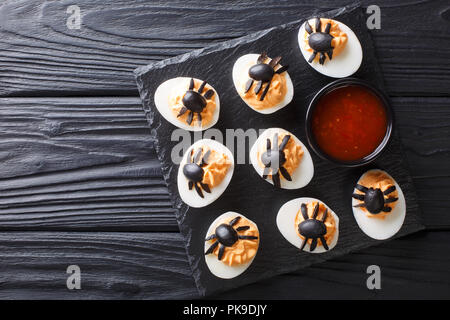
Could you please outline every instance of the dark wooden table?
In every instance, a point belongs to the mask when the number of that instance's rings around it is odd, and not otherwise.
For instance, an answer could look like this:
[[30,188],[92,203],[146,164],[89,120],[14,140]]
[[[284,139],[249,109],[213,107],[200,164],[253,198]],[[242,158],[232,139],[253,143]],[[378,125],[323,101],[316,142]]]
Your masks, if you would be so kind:
[[[241,1],[232,3],[199,1],[85,0],[25,1],[5,0],[0,7],[0,298],[129,299],[196,298],[197,294],[167,192],[153,148],[132,73],[136,67],[292,20],[315,8],[332,9],[350,1],[300,1]],[[427,1],[403,1],[379,0],[362,2],[364,6],[375,4],[381,7],[381,29],[371,31],[396,116],[398,129],[403,142],[420,201],[427,230],[419,233],[312,267],[296,273],[281,276],[220,295],[215,298],[450,298],[450,62],[450,5],[447,0]],[[366,267],[373,264],[380,265],[382,273],[382,290],[369,291],[366,286]],[[66,269],[71,264],[79,265],[82,273],[81,290],[68,290]],[[75,4],[81,9],[82,29],[69,29],[67,8]]]

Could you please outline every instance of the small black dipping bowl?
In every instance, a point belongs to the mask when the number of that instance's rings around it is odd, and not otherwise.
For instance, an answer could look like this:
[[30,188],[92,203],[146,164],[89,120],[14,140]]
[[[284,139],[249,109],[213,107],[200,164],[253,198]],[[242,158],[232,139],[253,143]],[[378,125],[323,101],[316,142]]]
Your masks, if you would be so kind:
[[[392,133],[394,120],[393,112],[388,101],[388,100],[384,94],[368,82],[355,78],[344,78],[333,81],[321,89],[314,97],[311,101],[307,110],[305,126],[306,128],[306,134],[309,145],[320,158],[327,160],[339,166],[350,167],[354,167],[366,165],[377,158],[382,152],[388,144]],[[347,162],[336,159],[325,153],[316,142],[312,131],[311,124],[313,112],[317,104],[321,97],[338,88],[344,87],[347,86],[361,86],[367,89],[380,99],[386,111],[387,125],[386,133],[383,140],[373,152],[359,160]]]

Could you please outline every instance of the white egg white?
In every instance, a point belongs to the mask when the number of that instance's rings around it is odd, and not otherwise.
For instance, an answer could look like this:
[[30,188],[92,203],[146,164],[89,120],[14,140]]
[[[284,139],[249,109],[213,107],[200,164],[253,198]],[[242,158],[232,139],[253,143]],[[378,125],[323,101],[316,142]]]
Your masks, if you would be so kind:
[[[211,273],[220,278],[226,279],[230,279],[238,276],[244,272],[252,263],[257,254],[248,262],[246,263],[234,266],[230,266],[218,260],[217,256],[213,254],[208,254],[210,255],[205,255],[205,261]],[[252,221],[244,216],[236,212],[229,211],[219,216],[210,226],[205,236],[205,238],[215,232],[216,227],[220,225],[224,221],[240,216],[248,220],[254,224],[259,233],[257,225]],[[205,242],[204,252],[206,252],[212,242]]]
[[[336,225],[336,231],[334,235],[328,251],[333,249],[336,245],[339,237],[339,219],[337,215],[324,203],[318,199],[306,197],[302,197],[291,200],[286,203],[279,209],[276,220],[277,226],[279,230],[286,240],[296,247],[300,249],[303,242],[303,239],[299,237],[296,231],[295,222],[296,216],[300,209],[302,203],[306,204],[310,202],[317,201],[325,205],[328,210],[329,215],[331,213],[335,221]],[[310,246],[308,242],[302,250],[311,253],[322,253],[327,252],[324,247],[318,244],[315,250],[311,252],[310,250]]]
[[[271,128],[266,130],[260,135],[251,148],[249,157],[252,164],[258,174],[262,179],[264,168],[260,167],[257,155],[259,147],[262,146],[265,151],[266,141],[269,137],[273,141],[273,137],[276,132],[280,135],[283,134],[287,134],[291,136],[291,139],[294,139],[295,143],[301,146],[304,153],[298,167],[294,171],[291,175],[292,182],[280,177],[280,184],[282,189],[296,189],[304,187],[310,182],[314,174],[314,167],[311,155],[305,145],[294,135],[288,131],[281,128]],[[273,180],[269,178],[264,180],[272,184],[273,184]],[[272,149],[274,145],[272,141]]]
[[[240,93],[247,80],[249,78],[248,71],[251,66],[257,63],[257,60],[260,54],[247,54],[240,57],[235,63],[233,67],[232,74],[233,81],[238,94]],[[279,103],[269,108],[263,109],[257,109],[253,106],[243,99],[243,100],[249,107],[258,112],[264,114],[270,114],[275,112],[281,109],[287,105],[291,102],[293,98],[294,92],[292,81],[287,71],[286,71],[280,75],[285,76],[287,88],[286,94],[283,100]],[[245,79],[245,83],[241,83],[241,79]],[[249,90],[253,90],[253,86],[252,88]]]
[[[157,109],[162,116],[169,122],[179,128],[190,131],[200,131],[205,130],[215,125],[218,121],[220,110],[220,102],[218,93],[208,82],[208,84],[215,92],[214,96],[216,107],[214,111],[213,116],[209,124],[205,126],[200,126],[196,121],[196,115],[192,126],[181,120],[173,113],[169,105],[169,100],[172,95],[180,94],[180,88],[185,87],[187,91],[189,87],[190,77],[176,77],[168,80],[159,85],[154,95],[154,102]],[[195,82],[203,82],[203,80],[193,78]],[[206,89],[202,92],[205,93]]]
[[[226,189],[230,182],[234,171],[234,159],[233,155],[229,149],[219,142],[211,139],[202,139],[193,144],[185,153],[180,164],[177,177],[178,190],[181,198],[185,203],[192,207],[203,207],[210,204],[219,198]],[[204,198],[201,198],[198,194],[195,189],[189,190],[188,181],[183,172],[183,167],[187,162],[188,158],[191,154],[191,149],[195,152],[198,148],[206,146],[214,150],[219,153],[225,154],[230,162],[230,165],[224,178],[220,184],[212,188],[210,194],[202,190]]]
[[[364,211],[360,208],[355,208],[354,206],[360,203],[357,199],[352,198],[352,204],[353,214],[358,225],[363,232],[370,237],[377,240],[382,240],[387,239],[395,235],[402,227],[406,213],[406,203],[404,195],[400,187],[394,179],[390,175],[383,171],[378,169],[374,169],[368,171],[362,175],[358,181],[358,183],[368,174],[372,172],[383,172],[393,180],[398,194],[398,199],[395,206],[391,212],[386,215],[384,219],[380,219],[375,217],[368,217],[366,211]],[[353,193],[357,193],[355,188]]]
[[[340,29],[348,35],[348,41],[340,54],[332,57],[332,60],[329,60],[328,55],[323,65],[322,65],[316,60],[309,64],[308,60],[312,54],[306,50],[303,40],[305,32],[305,23],[300,27],[298,35],[298,41],[300,49],[307,63],[313,68],[320,73],[330,77],[339,78],[347,77],[355,73],[359,68],[362,62],[363,54],[361,45],[355,33],[347,26],[341,22],[334,20],[338,25]],[[315,19],[310,19],[309,22],[311,26],[315,26]]]

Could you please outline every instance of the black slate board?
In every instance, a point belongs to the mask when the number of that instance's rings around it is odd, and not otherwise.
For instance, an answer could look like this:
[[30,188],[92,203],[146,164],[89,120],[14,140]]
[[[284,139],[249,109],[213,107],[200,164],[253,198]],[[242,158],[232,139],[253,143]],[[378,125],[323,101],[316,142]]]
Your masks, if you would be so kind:
[[[358,227],[353,217],[351,206],[351,194],[355,183],[362,173],[371,168],[381,168],[391,174],[401,186],[407,200],[407,215],[403,226],[395,238],[423,229],[416,195],[403,153],[401,144],[395,132],[386,152],[373,163],[367,166],[358,168],[344,168],[336,167],[320,159],[310,150],[315,166],[315,176],[306,188],[295,190],[276,189],[256,174],[251,164],[237,165],[231,182],[224,194],[215,203],[203,208],[190,208],[182,202],[178,194],[176,179],[178,168],[171,160],[171,150],[179,141],[171,141],[171,134],[175,127],[164,119],[157,111],[153,101],[155,89],[164,81],[178,76],[193,77],[206,80],[218,91],[221,101],[220,121],[213,127],[224,133],[227,128],[256,129],[275,127],[282,127],[293,133],[306,144],[304,121],[307,106],[313,95],[326,84],[333,80],[318,73],[307,64],[298,47],[297,36],[298,30],[305,18],[299,13],[300,20],[276,27],[139,68],[135,72],[144,109],[151,128],[151,133],[156,140],[155,146],[175,209],[180,230],[185,239],[187,254],[200,295],[205,295],[237,287],[276,275],[289,272],[351,252],[380,243],[367,237]],[[267,50],[269,56],[283,55],[282,63],[290,66],[289,71],[295,90],[294,98],[290,105],[271,115],[262,115],[248,108],[235,91],[231,75],[233,65],[237,58],[248,53],[258,53]],[[253,263],[246,272],[236,278],[228,280],[219,279],[212,275],[206,266],[203,253],[205,234],[210,224],[225,211],[238,211],[257,223],[261,237],[260,248]],[[312,254],[301,252],[284,238],[276,227],[275,218],[280,207],[289,200],[304,196],[314,197],[322,200],[336,212],[340,219],[340,234],[338,244],[332,251],[321,254]],[[362,66],[354,76],[365,79],[383,90],[383,79],[374,52],[372,41],[366,28],[363,10],[355,5],[319,14],[324,17],[334,18],[348,25],[357,35],[363,47],[364,56]]]

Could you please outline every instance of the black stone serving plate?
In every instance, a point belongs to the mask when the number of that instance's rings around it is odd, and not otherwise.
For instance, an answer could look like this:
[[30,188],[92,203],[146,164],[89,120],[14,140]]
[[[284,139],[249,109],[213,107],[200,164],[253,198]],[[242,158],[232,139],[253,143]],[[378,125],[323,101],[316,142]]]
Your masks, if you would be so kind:
[[[182,202],[178,193],[177,182],[178,166],[171,161],[172,148],[180,142],[171,140],[172,131],[177,128],[161,117],[154,104],[154,93],[159,84],[171,78],[182,76],[207,80],[219,93],[221,106],[219,122],[212,128],[220,130],[225,136],[225,129],[261,129],[280,126],[293,133],[307,146],[305,130],[305,114],[311,98],[324,86],[334,80],[320,74],[310,67],[303,57],[298,46],[297,33],[303,21],[312,15],[304,16],[299,12],[299,20],[152,64],[136,70],[136,77],[146,116],[149,122],[156,149],[173,203],[181,232],[184,237],[189,261],[200,294],[205,295],[234,288],[280,274],[296,270],[358,250],[381,243],[368,237],[360,230],[353,217],[351,205],[351,195],[355,184],[362,173],[371,168],[380,168],[392,175],[402,188],[407,201],[407,212],[403,227],[395,238],[423,229],[416,195],[401,144],[395,132],[385,152],[368,166],[353,168],[338,167],[317,157],[309,147],[315,166],[315,174],[309,185],[302,189],[292,190],[277,189],[257,175],[247,158],[247,164],[237,165],[231,182],[227,189],[217,201],[203,208],[191,208]],[[247,107],[236,92],[232,79],[232,68],[237,58],[248,53],[260,53],[267,50],[269,56],[274,57],[279,55],[283,57],[282,64],[290,66],[288,71],[293,82],[295,92],[293,101],[285,108],[270,115],[260,114]],[[258,253],[251,266],[240,276],[227,280],[217,278],[210,273],[204,258],[204,237],[209,226],[217,217],[227,211],[236,211],[256,222],[260,231],[260,245]],[[281,206],[288,201],[298,197],[312,197],[320,199],[333,209],[340,219],[340,236],[336,247],[331,251],[321,254],[312,254],[298,250],[283,237],[276,226],[276,215]],[[374,51],[373,43],[367,30],[363,10],[355,5],[318,14],[323,17],[334,18],[346,24],[355,32],[363,47],[363,62],[355,77],[367,80],[383,91],[383,79]]]

